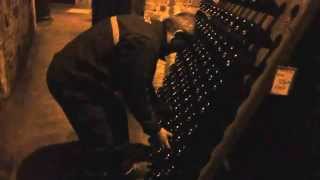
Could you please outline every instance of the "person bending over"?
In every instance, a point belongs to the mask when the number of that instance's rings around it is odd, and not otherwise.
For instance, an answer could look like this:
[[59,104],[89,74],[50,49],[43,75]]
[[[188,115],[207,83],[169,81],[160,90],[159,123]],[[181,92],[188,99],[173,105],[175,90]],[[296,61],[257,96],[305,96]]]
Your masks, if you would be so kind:
[[193,38],[194,16],[188,13],[181,13],[162,21],[145,21],[142,17],[135,15],[124,15],[114,16],[98,23],[78,36],[64,47],[61,51],[55,54],[47,72],[47,82],[49,90],[63,110],[79,138],[79,142],[83,145],[84,149],[92,154],[92,161],[96,166],[113,169],[117,172],[124,172],[122,168],[125,161],[131,158],[130,152],[135,149],[129,144],[128,131],[128,120],[126,110],[126,106],[142,126],[145,133],[157,139],[160,145],[170,149],[169,139],[172,134],[158,124],[159,118],[162,118],[167,107],[157,100],[152,84],[153,77],[157,60],[172,52],[181,50]]

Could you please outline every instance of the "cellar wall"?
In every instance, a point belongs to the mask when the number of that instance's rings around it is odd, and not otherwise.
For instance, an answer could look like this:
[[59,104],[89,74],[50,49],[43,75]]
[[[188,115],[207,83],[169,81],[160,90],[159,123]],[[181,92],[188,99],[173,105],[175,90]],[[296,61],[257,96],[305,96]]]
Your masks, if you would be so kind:
[[9,1],[0,1],[0,101],[6,98],[10,95],[12,87],[13,87],[19,70],[27,60],[28,48],[30,47],[35,27],[34,22],[33,4],[32,0],[11,0]]

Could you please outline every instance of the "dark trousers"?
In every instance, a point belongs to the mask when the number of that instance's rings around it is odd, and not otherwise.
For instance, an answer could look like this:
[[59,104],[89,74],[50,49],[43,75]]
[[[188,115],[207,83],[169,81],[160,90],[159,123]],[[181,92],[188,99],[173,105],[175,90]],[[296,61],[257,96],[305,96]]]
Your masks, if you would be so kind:
[[113,147],[128,143],[129,139],[128,134],[128,123],[126,110],[124,105],[120,98],[110,89],[105,89],[97,90],[99,89],[89,90],[91,87],[75,88],[78,86],[74,84],[68,86],[48,80],[49,89],[51,93],[62,108],[73,127],[79,137],[80,142],[87,146],[96,147]]
[[49,6],[50,0],[36,0],[35,3],[36,15],[37,21],[38,21],[45,17],[50,16],[50,10]]
[[144,16],[144,12],[146,0],[132,0],[131,3],[132,8],[132,12],[136,13],[137,15]]
[[48,78],[48,86],[51,93],[55,99],[62,108],[64,112],[77,134],[82,145],[84,154],[85,168],[102,169],[114,169],[119,170],[122,160],[123,162],[126,149],[121,149],[121,147],[128,147],[129,143],[127,114],[125,107],[120,99],[114,93],[111,89],[97,89],[90,87],[86,87],[83,83],[83,88],[73,83],[71,85],[67,85],[55,82],[55,80]]
[[116,15],[125,14],[129,14],[131,10],[131,1],[129,0],[92,0],[92,24],[95,24],[100,21],[108,17]]

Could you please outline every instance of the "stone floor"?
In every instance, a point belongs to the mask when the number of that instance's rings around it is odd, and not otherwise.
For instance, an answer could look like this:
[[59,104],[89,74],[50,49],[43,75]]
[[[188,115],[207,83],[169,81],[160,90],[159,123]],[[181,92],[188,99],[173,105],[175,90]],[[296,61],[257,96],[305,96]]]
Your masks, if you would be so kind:
[[[52,56],[68,42],[81,32],[90,27],[90,15],[86,14],[70,14],[65,11],[72,7],[56,4],[52,6],[52,15],[54,20],[51,22],[43,22],[38,24],[38,28],[31,51],[26,70],[19,81],[11,97],[2,108],[0,112],[0,125],[1,129],[0,134],[0,180],[13,179],[27,180],[28,179],[39,179],[44,180],[46,175],[51,174],[57,174],[56,169],[52,169],[51,165],[64,166],[73,166],[70,164],[61,162],[67,162],[66,158],[78,158],[73,156],[75,144],[71,144],[54,145],[56,144],[67,143],[73,141],[77,138],[61,110],[50,95],[45,82],[47,67],[51,60]],[[132,120],[128,123],[131,128],[130,134],[132,141],[145,142],[145,137],[139,129],[141,128]],[[20,165],[23,160],[23,170],[16,179],[17,170],[21,171]]]

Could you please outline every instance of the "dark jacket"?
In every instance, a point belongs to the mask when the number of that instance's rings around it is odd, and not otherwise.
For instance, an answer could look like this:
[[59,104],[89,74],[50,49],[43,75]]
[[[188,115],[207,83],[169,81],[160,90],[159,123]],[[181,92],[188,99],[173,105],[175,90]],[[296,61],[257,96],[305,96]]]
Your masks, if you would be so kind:
[[131,111],[142,126],[146,133],[151,134],[158,132],[159,128],[156,112],[154,107],[155,95],[152,82],[157,60],[161,56],[165,42],[165,32],[161,22],[154,22],[150,24],[144,21],[143,17],[132,15],[122,15],[117,17],[119,26],[120,36],[119,44],[114,45],[113,40],[110,19],[101,22],[86,31],[69,43],[59,52],[54,57],[48,71],[48,76],[53,79],[64,87],[76,88],[80,90],[84,90],[94,94],[97,89],[111,89],[122,93]]

